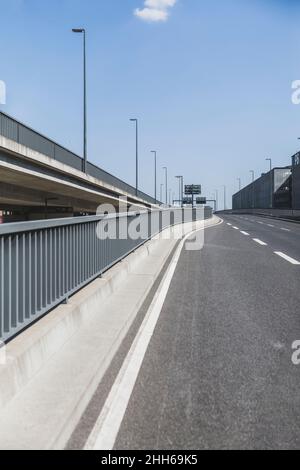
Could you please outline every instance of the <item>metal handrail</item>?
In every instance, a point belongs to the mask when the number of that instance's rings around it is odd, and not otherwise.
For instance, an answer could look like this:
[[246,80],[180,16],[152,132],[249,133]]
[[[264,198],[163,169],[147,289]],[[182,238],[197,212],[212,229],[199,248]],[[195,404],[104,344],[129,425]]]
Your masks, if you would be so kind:
[[[186,220],[187,213],[191,220],[203,219],[203,212],[192,209],[167,209],[162,211],[145,211],[138,213],[102,215],[98,216],[5,224],[0,227],[0,341],[7,341],[86,285],[101,275],[112,266],[164,229]],[[135,239],[131,239],[128,223],[125,227],[127,231],[125,238],[119,234],[125,229],[121,221],[126,219],[130,222],[139,216],[141,225],[145,224],[146,230],[145,236],[141,234]],[[106,228],[115,229],[116,238],[97,235],[106,235]],[[204,211],[206,219],[212,216],[212,210],[207,207]]]

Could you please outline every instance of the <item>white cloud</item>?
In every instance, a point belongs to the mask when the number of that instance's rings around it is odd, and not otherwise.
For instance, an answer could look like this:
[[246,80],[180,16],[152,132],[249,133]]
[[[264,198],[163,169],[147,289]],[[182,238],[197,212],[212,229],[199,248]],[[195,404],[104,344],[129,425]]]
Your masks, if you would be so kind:
[[135,9],[134,14],[140,19],[145,21],[152,22],[167,21],[169,14],[169,10],[176,4],[177,0],[144,0],[144,8],[140,9],[140,8]]
[[157,9],[166,9],[174,6],[176,2],[176,0],[145,0],[145,6],[150,8]]

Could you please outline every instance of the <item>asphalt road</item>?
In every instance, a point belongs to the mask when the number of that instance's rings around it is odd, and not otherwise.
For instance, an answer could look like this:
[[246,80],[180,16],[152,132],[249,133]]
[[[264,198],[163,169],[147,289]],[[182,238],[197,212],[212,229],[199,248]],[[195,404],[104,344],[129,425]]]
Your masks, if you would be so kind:
[[[300,225],[252,217],[243,218],[232,216],[224,218],[224,224],[206,231],[204,249],[198,253],[183,251],[155,333],[146,356],[117,440],[116,449],[292,449],[300,448],[300,368],[291,363],[292,343],[300,337],[300,266],[293,265],[273,253],[279,251],[300,260]],[[265,242],[266,246],[253,242],[252,237]],[[226,223],[230,223],[241,230],[234,229]],[[249,236],[241,234],[240,230],[247,232]]]
[[205,247],[199,252],[183,250],[156,328],[145,357],[116,441],[115,449],[127,450],[136,449],[158,450],[165,449],[300,449],[300,367],[292,363],[292,343],[300,338],[300,263],[300,225],[251,216],[224,216],[224,224],[205,230]]

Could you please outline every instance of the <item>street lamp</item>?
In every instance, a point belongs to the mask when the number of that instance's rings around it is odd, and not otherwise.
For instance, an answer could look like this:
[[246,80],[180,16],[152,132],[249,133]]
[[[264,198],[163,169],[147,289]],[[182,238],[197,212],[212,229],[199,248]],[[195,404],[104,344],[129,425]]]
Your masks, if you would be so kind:
[[225,212],[227,210],[226,195],[226,185],[223,185],[224,193],[224,208]]
[[272,159],[270,158],[265,158],[267,159],[265,160],[270,162],[270,171],[272,171]]
[[139,170],[138,153],[138,119],[134,118],[135,119],[130,119],[130,121],[135,123],[136,127],[136,196],[138,196],[139,175]]
[[163,190],[164,184],[162,184],[164,183],[160,184],[160,203],[162,203],[163,195]]
[[252,209],[254,209],[254,184],[253,184],[255,180],[255,172],[254,170],[250,170],[250,172],[252,175]]
[[217,189],[215,190],[216,196],[216,211],[218,211],[219,203],[219,190]]
[[83,68],[84,78],[83,83],[84,81],[83,87],[84,87],[83,91],[84,109],[84,118],[83,116],[84,125],[83,134],[84,132],[83,141],[83,172],[85,172],[86,174],[87,168],[87,97],[86,74],[86,30],[83,28],[73,28],[72,31],[74,33],[78,33],[83,34]]
[[176,176],[176,180],[177,178],[179,182],[179,203],[182,207],[183,203],[183,176]]
[[167,167],[163,167],[164,172],[165,170],[165,174],[166,188],[165,188],[166,190],[166,205],[168,205],[168,169]]
[[273,196],[272,179],[272,159],[270,158],[266,158],[266,161],[269,161],[270,165],[270,207],[272,210],[273,204]]
[[155,174],[155,201],[157,204],[157,151],[151,151],[152,154],[154,154],[154,158]]

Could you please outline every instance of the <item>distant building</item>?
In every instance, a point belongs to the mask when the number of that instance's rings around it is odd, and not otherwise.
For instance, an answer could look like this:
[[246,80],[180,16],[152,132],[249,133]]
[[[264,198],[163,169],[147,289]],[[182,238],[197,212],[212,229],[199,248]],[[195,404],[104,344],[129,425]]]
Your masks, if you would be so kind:
[[[292,205],[293,171],[291,166],[281,168],[275,168],[270,172],[263,174],[255,181],[247,186],[237,193],[233,195],[233,209],[267,209],[271,208],[276,209],[291,209]],[[299,166],[299,197],[300,195],[300,164]]]
[[292,171],[293,175],[292,180],[292,208],[295,210],[300,210],[300,152],[299,152],[292,157]]

